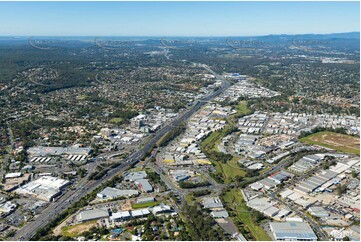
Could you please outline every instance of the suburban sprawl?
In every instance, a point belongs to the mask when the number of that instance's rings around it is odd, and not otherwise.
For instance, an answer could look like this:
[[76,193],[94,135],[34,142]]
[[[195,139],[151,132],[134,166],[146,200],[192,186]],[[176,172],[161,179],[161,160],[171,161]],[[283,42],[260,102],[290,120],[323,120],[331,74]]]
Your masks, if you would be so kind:
[[[131,41],[95,38],[93,45],[89,39],[52,41],[17,40],[0,38],[0,102],[1,106],[0,175],[1,182],[0,203],[0,239],[5,240],[107,240],[133,241],[150,240],[265,240],[295,240],[299,241],[360,240],[360,181],[359,46],[355,47],[353,35],[340,38],[336,35],[322,36],[328,40],[322,42],[302,36],[299,42],[289,36],[268,36],[249,43],[244,39],[200,38],[173,40],[149,38]],[[1,71],[9,62],[12,66],[6,71]],[[49,51],[47,45],[56,45],[55,50]],[[21,57],[12,54],[15,49]],[[38,47],[42,43],[47,43],[46,47]],[[248,47],[237,46],[246,43]]]

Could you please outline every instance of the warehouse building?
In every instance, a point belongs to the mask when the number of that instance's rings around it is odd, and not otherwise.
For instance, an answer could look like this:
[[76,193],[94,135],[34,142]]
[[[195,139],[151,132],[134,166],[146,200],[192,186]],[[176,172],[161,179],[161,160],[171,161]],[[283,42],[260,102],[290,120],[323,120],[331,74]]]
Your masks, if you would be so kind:
[[135,181],[139,179],[143,179],[147,177],[147,173],[144,171],[139,171],[135,172],[131,172],[126,174],[124,174],[124,180],[127,181]]
[[288,180],[288,179],[293,177],[293,175],[285,171],[281,171],[279,172],[278,172],[269,176],[269,178],[278,184],[280,184]]
[[144,203],[153,202],[155,201],[155,198],[153,197],[142,197],[144,198],[139,198],[136,200],[136,204],[140,204]]
[[95,209],[87,210],[83,211],[78,214],[77,219],[79,222],[83,222],[100,219],[104,218],[108,218],[109,216],[109,214],[107,210],[100,209],[94,208]]
[[271,222],[270,224],[270,228],[275,240],[282,241],[317,241],[317,237],[311,228],[307,223],[303,222]]
[[320,206],[313,206],[308,209],[308,212],[312,215],[316,217],[323,218],[330,216],[329,212],[322,207]]
[[324,157],[324,155],[322,154],[317,154],[313,155],[309,155],[305,156],[291,166],[289,168],[290,171],[295,173],[300,174],[305,173],[309,171],[319,164]]
[[110,215],[110,219],[114,222],[122,222],[128,220],[132,217],[129,211],[122,211],[114,213],[113,213],[111,217]]
[[204,208],[214,209],[217,208],[223,208],[223,205],[219,197],[207,197],[203,199],[202,203]]
[[156,206],[151,209],[153,214],[156,215],[165,214],[172,213],[173,211],[173,210],[170,206],[162,204],[158,205],[160,206]]
[[[297,185],[298,186],[294,189],[301,192],[308,193],[315,191],[318,188],[338,175],[338,173],[330,170],[325,170],[311,177]],[[337,182],[336,179],[335,182]]]
[[268,177],[253,183],[248,186],[254,190],[262,190],[260,189],[269,190],[275,188],[278,184],[273,180]]
[[131,213],[132,217],[137,218],[143,217],[147,217],[150,213],[149,209],[145,208],[145,209],[132,210]]
[[138,186],[141,191],[144,192],[149,193],[147,192],[151,192],[153,191],[153,187],[151,185],[148,181],[147,179],[139,179],[135,181],[135,182]]
[[247,206],[258,211],[263,213],[263,212],[269,208],[273,207],[276,203],[271,201],[269,198],[262,197],[260,198],[255,198],[247,202]]
[[215,210],[217,211],[212,211],[211,214],[212,217],[215,218],[225,218],[229,217],[229,215],[227,211],[225,210]]
[[120,190],[115,188],[107,187],[96,195],[100,198],[103,199],[114,199],[122,197],[129,197],[134,195],[138,195],[140,193],[136,190]]

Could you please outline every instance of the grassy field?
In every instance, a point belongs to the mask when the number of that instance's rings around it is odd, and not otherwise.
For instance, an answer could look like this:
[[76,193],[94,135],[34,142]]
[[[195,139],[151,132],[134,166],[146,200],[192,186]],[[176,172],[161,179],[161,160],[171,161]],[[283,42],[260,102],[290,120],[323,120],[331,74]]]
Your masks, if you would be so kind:
[[238,221],[242,222],[247,229],[251,234],[257,241],[271,241],[271,239],[265,231],[259,226],[253,222],[250,211],[245,202],[243,199],[242,193],[237,189],[233,189],[225,194],[224,199],[229,205],[236,213],[238,217],[232,217],[232,219],[237,225],[237,221]]
[[247,103],[247,101],[241,101],[239,104],[234,106],[234,109],[238,112],[235,114],[231,115],[227,118],[227,122],[230,124],[237,124],[238,120],[238,118],[243,116],[251,114],[253,112],[248,108]]
[[160,203],[158,202],[145,202],[147,203],[133,204],[132,203],[132,208],[135,209],[145,208],[158,205]]
[[[231,182],[232,179],[238,175],[241,176],[245,176],[245,171],[240,168],[237,163],[237,162],[239,158],[235,157],[234,157],[229,161],[226,163],[221,162],[214,160],[213,160],[208,157],[216,169],[216,173],[220,173],[224,177],[224,181],[227,183]],[[220,143],[222,138],[226,136],[226,128],[225,130],[217,131],[212,133],[201,143],[201,147],[205,154],[210,151],[214,151],[219,152],[218,148],[217,147],[219,143]]]
[[[215,152],[219,152],[218,148],[218,144],[220,143],[222,138],[224,138],[232,127],[232,125],[236,125],[238,117],[249,114],[252,112],[248,109],[246,101],[243,101],[233,107],[236,109],[237,113],[228,117],[227,120],[227,126],[222,130],[217,131],[212,133],[204,140],[200,144],[201,148],[205,153],[214,151]],[[237,162],[239,158],[234,156],[231,160],[226,163],[218,162],[220,161],[209,159],[215,167],[218,173],[222,174],[226,183],[228,183],[237,176],[245,177],[246,172],[238,166]]]
[[112,118],[112,120],[111,118],[109,122],[115,124],[120,124],[124,121],[123,120],[122,118]]
[[299,140],[302,142],[313,145],[318,145],[337,150],[337,151],[354,154],[360,155],[360,149],[359,147],[360,143],[360,139],[357,137],[347,135],[333,132],[326,131],[322,131],[302,138]]
[[96,221],[91,221],[75,225],[69,226],[65,226],[61,228],[63,237],[64,236],[75,237],[82,233],[83,232],[87,231],[93,227],[97,226],[97,221],[95,220]]
[[237,157],[233,157],[233,159],[232,159],[225,164],[222,163],[221,165],[227,180],[229,180],[237,176],[238,175],[242,177],[244,177],[246,174],[245,170],[241,169],[238,165],[238,162],[239,158]]

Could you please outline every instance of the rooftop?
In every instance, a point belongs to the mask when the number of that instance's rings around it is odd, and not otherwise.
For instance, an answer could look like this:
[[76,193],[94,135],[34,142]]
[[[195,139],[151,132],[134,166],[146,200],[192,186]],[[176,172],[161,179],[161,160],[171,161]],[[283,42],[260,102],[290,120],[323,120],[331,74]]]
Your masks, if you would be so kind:
[[311,228],[307,223],[303,222],[271,222],[270,225],[271,230],[274,234],[275,238],[279,240],[281,239],[288,240],[294,239],[301,240],[317,240],[317,237]]

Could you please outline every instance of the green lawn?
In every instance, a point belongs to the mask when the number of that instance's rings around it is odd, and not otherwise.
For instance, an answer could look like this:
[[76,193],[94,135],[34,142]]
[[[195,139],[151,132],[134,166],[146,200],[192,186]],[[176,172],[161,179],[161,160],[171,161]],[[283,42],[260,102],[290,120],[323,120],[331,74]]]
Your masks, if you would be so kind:
[[122,118],[112,118],[112,120],[111,118],[109,122],[115,124],[120,124],[124,121],[123,120]]
[[132,203],[132,208],[135,209],[145,208],[158,205],[160,203],[158,202],[145,202],[147,203],[133,204]]
[[236,116],[237,115],[246,115],[251,114],[252,111],[248,108],[247,103],[247,101],[241,101],[237,106],[236,104],[235,108],[237,112]]
[[251,215],[250,210],[247,206],[242,196],[242,193],[237,189],[233,189],[225,194],[223,198],[228,203],[230,207],[236,211],[237,217],[232,217],[232,219],[237,225],[237,221],[241,221],[248,229],[254,238],[258,241],[271,241],[271,239],[265,231],[259,226],[253,222]]
[[193,196],[192,196],[189,194],[188,193],[185,197],[186,200],[189,205],[193,206],[194,204],[194,200]]
[[315,145],[319,145],[324,147],[329,148],[342,152],[360,155],[360,139],[357,137],[352,136],[333,132],[327,131],[323,131],[301,138],[300,141],[307,144]]
[[246,173],[245,170],[241,169],[238,165],[238,162],[239,158],[237,157],[233,157],[233,159],[229,161],[225,164],[222,163],[221,165],[226,179],[230,181],[231,179],[236,177],[237,175],[243,177],[245,177]]
[[[230,182],[232,179],[238,175],[244,177],[246,173],[246,172],[239,167],[237,163],[237,162],[239,158],[238,157],[234,157],[229,161],[226,163],[221,162],[214,160],[213,160],[208,157],[216,169],[216,173],[221,173],[226,183]],[[201,144],[201,148],[206,155],[208,150],[213,151],[219,152],[218,148],[217,147],[223,137],[225,137],[225,133],[222,129],[222,131],[218,131],[211,133]]]
[[[221,141],[221,139],[225,137],[233,127],[237,123],[238,117],[252,113],[250,109],[248,109],[246,101],[243,101],[233,107],[237,110],[236,114],[232,115],[227,118],[227,123],[228,123],[224,129],[211,133],[206,139],[201,142],[200,146],[203,152],[207,155],[208,152],[219,152],[218,145]],[[220,173],[223,177],[225,182],[228,183],[237,176],[245,177],[246,172],[238,166],[237,162],[240,157],[234,157],[226,163],[218,162],[220,161],[209,159],[216,168],[216,173]]]

